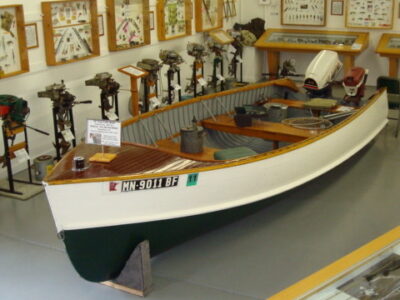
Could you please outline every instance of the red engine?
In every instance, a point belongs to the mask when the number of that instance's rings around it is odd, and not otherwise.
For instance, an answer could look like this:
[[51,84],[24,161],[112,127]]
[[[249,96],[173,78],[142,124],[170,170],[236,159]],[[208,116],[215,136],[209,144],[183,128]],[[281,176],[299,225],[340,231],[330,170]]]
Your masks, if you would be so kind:
[[358,107],[361,100],[364,95],[366,81],[368,76],[368,70],[360,67],[354,67],[346,73],[343,81],[343,85],[345,90],[344,102],[347,104],[353,104]]

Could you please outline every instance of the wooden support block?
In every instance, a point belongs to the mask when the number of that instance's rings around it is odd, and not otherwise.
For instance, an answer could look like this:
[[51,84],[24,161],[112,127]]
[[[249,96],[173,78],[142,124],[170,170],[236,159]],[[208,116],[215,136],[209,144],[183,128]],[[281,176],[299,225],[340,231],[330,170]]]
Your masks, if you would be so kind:
[[89,158],[90,163],[91,162],[94,162],[109,163],[117,157],[117,155],[113,153],[96,153],[96,154]]
[[152,285],[151,267],[150,258],[150,250],[149,241],[146,240],[139,244],[132,253],[118,277],[112,281],[102,282],[102,284],[106,285],[131,294],[139,296],[144,297],[149,293]]

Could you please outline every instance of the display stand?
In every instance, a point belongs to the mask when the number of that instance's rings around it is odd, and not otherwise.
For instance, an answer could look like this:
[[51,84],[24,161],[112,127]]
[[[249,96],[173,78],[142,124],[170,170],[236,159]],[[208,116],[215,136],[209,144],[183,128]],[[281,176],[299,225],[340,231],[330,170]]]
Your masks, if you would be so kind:
[[147,295],[150,291],[152,284],[151,268],[150,257],[150,249],[149,242],[146,240],[139,244],[132,253],[125,265],[123,269],[117,278],[111,281],[101,283],[108,286],[134,295],[143,297]]
[[193,64],[192,73],[192,80],[194,96],[196,98],[198,95],[197,91],[199,82],[201,86],[201,95],[205,95],[205,84],[201,84],[202,80],[203,81],[205,82],[204,77],[204,62],[202,61],[195,60]]
[[69,148],[69,142],[63,134],[66,130],[70,130],[73,136],[71,140],[73,147],[76,147],[75,132],[73,113],[71,108],[67,110],[65,115],[68,117],[69,128],[66,128],[65,125],[66,120],[60,117],[60,107],[53,107],[52,110],[55,141],[56,155],[56,159],[59,160],[61,159],[61,156],[67,152]]
[[389,67],[388,76],[393,77],[398,77],[398,72],[400,53],[400,34],[393,34],[383,33],[379,41],[378,45],[375,51],[378,54],[383,57],[387,57],[389,62]]
[[[181,78],[180,69],[178,68],[174,68],[170,67],[167,72],[168,88],[168,104],[172,104],[172,103],[174,99],[174,94],[173,94],[176,89],[175,86],[177,86],[173,84],[173,80],[176,73],[177,77],[177,84],[180,88],[181,84]],[[178,92],[178,101],[181,102],[182,100],[182,96],[181,89],[179,89]]]
[[149,73],[144,70],[134,66],[130,65],[126,66],[118,69],[118,71],[129,76],[130,76],[131,84],[131,89],[130,87],[131,95],[132,115],[135,116],[139,115],[139,95],[137,79],[145,77]]
[[213,61],[213,66],[212,85],[214,89],[215,93],[217,90],[218,81],[220,81],[220,91],[224,91],[225,89],[225,79],[223,78],[224,74],[224,67],[223,58],[221,53],[216,53],[216,55]]
[[[0,188],[0,191],[17,195],[23,195],[23,193],[15,189],[15,182],[26,184],[36,185],[40,186],[42,184],[33,183],[31,168],[30,159],[27,160],[27,165],[29,180],[27,181],[15,179],[13,175],[11,160],[15,156],[15,152],[24,148],[28,154],[29,153],[27,131],[24,125],[11,124],[10,127],[3,124],[2,129],[3,136],[4,154],[4,162],[6,166],[7,170],[8,189],[4,188]],[[16,135],[23,132],[24,136],[24,141],[19,143],[15,145],[9,145],[9,140],[14,140]]]
[[314,30],[277,29],[276,29],[267,29],[254,45],[254,46],[260,49],[266,50],[268,66],[268,72],[270,75],[269,79],[276,79],[278,75],[280,60],[280,52],[318,52],[322,50],[332,50],[343,56],[344,73],[346,73],[354,67],[355,57],[361,53],[367,48],[368,44],[369,32],[354,32],[336,31]]

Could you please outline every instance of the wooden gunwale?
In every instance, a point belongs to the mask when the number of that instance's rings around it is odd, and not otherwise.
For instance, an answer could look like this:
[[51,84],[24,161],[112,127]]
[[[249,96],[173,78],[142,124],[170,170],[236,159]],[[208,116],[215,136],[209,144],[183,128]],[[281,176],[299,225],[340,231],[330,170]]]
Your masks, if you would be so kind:
[[[334,133],[350,123],[361,115],[361,114],[375,103],[379,97],[386,89],[383,88],[376,92],[366,105],[365,105],[352,115],[338,124],[330,128],[323,131],[319,134],[313,137],[308,138],[302,141],[277,149],[264,153],[245,158],[219,164],[213,166],[201,167],[177,171],[169,171],[152,174],[134,175],[126,175],[86,179],[56,180],[46,182],[49,185],[76,184],[81,183],[88,183],[114,181],[141,179],[179,175],[217,170],[223,168],[234,167],[267,159],[299,149],[318,141],[329,135]],[[216,94],[209,95],[175,104],[181,106],[187,103],[194,103],[203,100],[208,100],[219,96],[234,93],[231,91],[227,91]],[[145,114],[146,117],[157,113],[158,112],[169,110],[172,107],[167,107],[162,109]],[[126,126],[134,122],[130,120],[123,123]],[[267,85],[263,84],[256,84],[255,87],[263,87]],[[134,121],[140,120],[140,116],[133,118]],[[249,90],[249,87],[244,87],[243,89]],[[151,147],[149,146],[139,145],[142,147]]]

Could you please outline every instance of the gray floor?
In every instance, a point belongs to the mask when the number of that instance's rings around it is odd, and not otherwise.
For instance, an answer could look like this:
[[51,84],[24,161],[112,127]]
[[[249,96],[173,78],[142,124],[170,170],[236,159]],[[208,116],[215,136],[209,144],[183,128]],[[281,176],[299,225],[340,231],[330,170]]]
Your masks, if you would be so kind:
[[[400,185],[400,140],[393,137],[394,124],[393,120],[374,142],[347,162],[321,177],[301,187],[271,199],[268,207],[249,217],[185,243],[153,259],[154,290],[146,299],[191,300],[239,300],[264,299],[268,297],[393,228],[399,225],[400,205],[399,201]],[[61,299],[136,299],[140,298],[107,287],[80,279],[69,262],[61,242],[57,239],[54,226],[44,193],[26,202],[0,197],[0,300],[28,299],[32,300]]]

